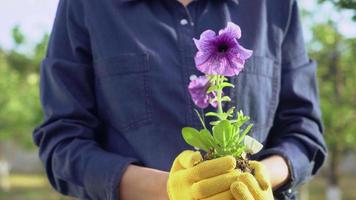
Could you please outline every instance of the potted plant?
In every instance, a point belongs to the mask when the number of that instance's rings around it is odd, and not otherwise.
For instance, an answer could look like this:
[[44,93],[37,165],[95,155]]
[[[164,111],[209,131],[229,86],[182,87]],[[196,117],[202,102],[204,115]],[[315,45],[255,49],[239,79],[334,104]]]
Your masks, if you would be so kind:
[[[249,121],[249,117],[243,114],[242,110],[235,112],[236,108],[232,107],[226,110],[223,109],[223,103],[231,101],[230,97],[224,94],[224,89],[228,87],[234,88],[235,86],[228,81],[228,77],[237,76],[243,70],[245,62],[252,55],[252,51],[244,48],[237,41],[241,36],[241,31],[240,27],[233,23],[229,22],[226,28],[219,31],[218,36],[213,30],[207,30],[202,33],[199,40],[193,39],[198,50],[195,58],[196,68],[205,75],[197,77],[192,75],[191,81],[188,87],[190,94],[196,106],[203,109],[212,106],[216,108],[216,112],[209,112],[201,116],[199,112],[195,110],[202,124],[201,131],[191,127],[183,127],[182,132],[184,140],[190,145],[198,149],[206,152],[204,159],[208,160],[226,156],[233,156],[236,160],[237,166],[241,171],[253,173],[249,166],[248,155],[256,153],[262,149],[262,144],[251,137],[247,135],[253,126]],[[216,119],[211,122],[212,127],[210,131],[205,124],[204,117],[212,117]]]
[[[190,145],[206,153],[203,157],[199,151],[185,150],[177,156],[172,165],[167,184],[167,192],[170,200],[221,200],[230,199],[257,200],[270,200],[274,199],[267,170],[264,165],[256,161],[250,161],[248,155],[256,153],[264,147],[258,141],[247,135],[253,126],[249,121],[249,117],[244,115],[242,111],[238,111],[233,107],[224,109],[223,104],[232,100],[224,93],[224,89],[236,87],[229,82],[229,77],[236,76],[243,70],[245,61],[252,56],[252,51],[244,48],[237,41],[241,36],[240,26],[230,22],[225,29],[220,30],[218,34],[211,30],[204,31],[201,35],[199,40],[193,39],[198,50],[195,59],[196,68],[204,74],[200,76],[192,76],[188,88],[190,94],[195,105],[203,109],[213,105],[216,111],[201,114],[195,109],[203,127],[199,130],[192,127],[183,127],[182,132],[184,140]],[[210,129],[205,123],[204,117],[212,117]]]

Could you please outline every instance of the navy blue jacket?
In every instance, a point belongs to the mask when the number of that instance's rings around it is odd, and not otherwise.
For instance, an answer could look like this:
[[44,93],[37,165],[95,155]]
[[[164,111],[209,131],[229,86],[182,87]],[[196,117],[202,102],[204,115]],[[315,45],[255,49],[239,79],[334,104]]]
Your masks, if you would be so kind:
[[183,150],[192,148],[182,140],[181,129],[185,126],[201,127],[187,89],[190,74],[200,74],[195,68],[193,58],[196,51],[192,38],[197,38],[206,29],[218,30],[224,27],[229,20],[240,25],[243,33],[240,41],[243,46],[254,51],[254,55],[248,61],[243,72],[232,80],[237,87],[229,92],[235,105],[251,118],[255,126],[251,135],[264,144],[266,148],[254,158],[259,159],[275,154],[281,155],[287,159],[291,170],[291,181],[275,193],[282,199],[289,199],[295,187],[310,178],[321,167],[326,155],[326,151],[323,139],[316,79],[316,64],[309,60],[304,45],[296,0],[195,0],[186,8],[174,0],[60,0],[58,9],[46,56],[41,67],[41,99],[46,120],[34,130],[34,141],[39,147],[39,154],[51,183],[55,189],[62,193],[83,199],[118,200],[117,189],[123,172],[130,163],[168,171],[174,158]]

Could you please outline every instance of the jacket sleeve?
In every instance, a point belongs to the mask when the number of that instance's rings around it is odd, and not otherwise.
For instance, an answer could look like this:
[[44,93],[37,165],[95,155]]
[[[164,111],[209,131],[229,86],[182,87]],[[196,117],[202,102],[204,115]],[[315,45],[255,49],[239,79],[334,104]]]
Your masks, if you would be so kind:
[[118,188],[121,177],[125,169],[130,163],[135,162],[135,159],[122,156],[104,151],[95,140],[100,137],[100,122],[96,115],[95,95],[93,89],[95,80],[91,63],[90,38],[84,20],[85,13],[80,1],[68,0],[60,0],[57,13],[46,56],[41,65],[40,89],[42,106],[45,114],[45,121],[33,131],[33,137],[35,142],[39,147],[40,158],[43,163],[50,182],[55,189],[63,194],[73,196],[81,199],[118,200]]
[[299,20],[298,7],[296,1],[293,1],[290,8],[290,16],[288,21],[282,46],[281,73],[281,80],[279,102],[277,110],[274,117],[274,124],[270,131],[265,150],[258,155],[258,159],[262,159],[271,155],[276,154],[280,155],[286,159],[289,165],[291,174],[290,182],[276,192],[277,196],[281,193],[287,194],[292,192],[295,187],[311,178],[318,170],[322,165],[326,156],[326,148],[322,132],[323,130],[321,119],[321,115],[316,77],[316,65],[314,61],[309,60],[305,49],[303,35],[301,25]]

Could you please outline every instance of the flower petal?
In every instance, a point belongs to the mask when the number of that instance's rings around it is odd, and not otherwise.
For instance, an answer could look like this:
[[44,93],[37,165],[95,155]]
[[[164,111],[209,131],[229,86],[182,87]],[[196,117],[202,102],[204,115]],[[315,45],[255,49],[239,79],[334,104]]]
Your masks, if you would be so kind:
[[193,40],[196,46],[199,51],[209,51],[213,44],[211,43],[215,38],[216,35],[214,31],[210,30],[205,30],[200,36],[199,40],[193,38]]
[[206,108],[209,104],[209,97],[207,93],[210,83],[208,78],[205,76],[200,76],[190,81],[188,88],[189,92],[194,103],[194,104],[200,108]]
[[226,34],[227,34],[232,37],[235,38],[239,39],[241,36],[241,28],[237,25],[232,22],[228,22],[227,25],[227,27],[219,31],[219,35]]
[[216,75],[231,76],[238,75],[243,68],[246,60],[252,55],[253,51],[243,47],[238,43],[237,39],[241,37],[241,30],[239,26],[231,22],[227,23],[227,27],[219,31],[219,35],[216,35],[214,31],[210,30],[204,31],[201,35],[199,40],[193,39],[198,49],[198,52],[194,58],[197,69],[202,72],[209,75]]
[[245,61],[240,59],[236,57],[235,58],[231,60],[231,65],[230,65],[233,71],[234,75],[238,75],[243,69],[244,67]]
[[211,55],[206,61],[198,64],[196,66],[198,70],[205,74],[211,75],[215,75],[219,74],[219,69],[221,64],[219,59],[217,55]]
[[205,63],[209,62],[209,61],[211,58],[213,56],[207,53],[204,53],[200,51],[199,50],[194,58],[196,66],[200,66],[205,64]]
[[242,46],[238,44],[237,46],[239,50],[239,55],[240,59],[245,60],[251,57],[253,53],[253,51],[245,48]]

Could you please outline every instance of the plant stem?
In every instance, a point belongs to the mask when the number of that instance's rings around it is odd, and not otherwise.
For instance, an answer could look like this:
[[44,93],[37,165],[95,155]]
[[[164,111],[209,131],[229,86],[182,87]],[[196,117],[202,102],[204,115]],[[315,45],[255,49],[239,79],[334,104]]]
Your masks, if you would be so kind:
[[217,96],[218,108],[218,112],[219,114],[223,113],[222,104],[222,100],[221,102],[222,96],[222,91],[220,90],[218,91],[217,92]]
[[219,120],[217,121],[225,120],[227,119],[227,115],[228,114],[224,113],[222,105],[223,99],[223,90],[224,86],[223,85],[225,77],[221,75],[211,75],[210,82],[211,84],[214,88],[213,92],[217,95],[216,96],[214,99],[215,102],[216,100],[217,106],[217,111],[215,116],[218,117]]
[[[217,94],[218,111],[219,114],[222,114],[223,113],[222,104],[222,87],[218,87]],[[222,77],[219,75],[217,75],[217,85],[220,86],[223,81],[223,77]]]

